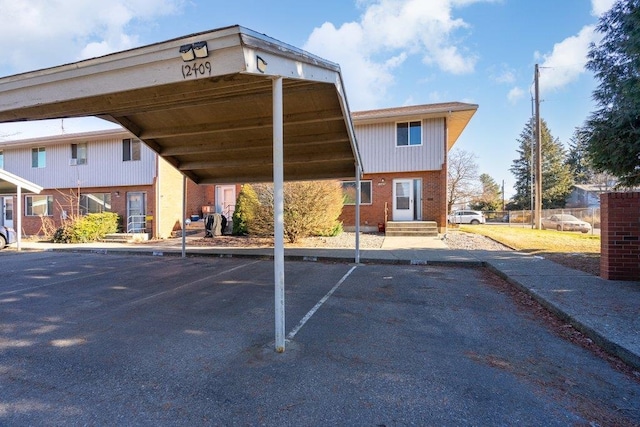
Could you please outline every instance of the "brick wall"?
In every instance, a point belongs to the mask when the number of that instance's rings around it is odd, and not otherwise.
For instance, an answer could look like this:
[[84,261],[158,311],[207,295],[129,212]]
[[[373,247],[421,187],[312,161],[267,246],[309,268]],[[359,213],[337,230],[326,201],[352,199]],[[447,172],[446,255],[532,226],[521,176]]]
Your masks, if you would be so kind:
[[625,193],[605,193],[601,195],[601,251],[600,274],[602,278],[609,280],[632,280],[640,281],[640,192],[629,192]]
[[[372,204],[360,206],[360,224],[365,230],[373,228],[377,229],[377,224],[385,222],[385,203],[388,211],[387,216],[388,221],[393,221],[393,179],[422,179],[422,219],[426,221],[436,221],[439,227],[444,227],[446,222],[446,195],[444,190],[446,181],[446,174],[442,171],[425,171],[421,172],[413,172],[386,174],[365,174],[361,181],[372,181]],[[355,207],[347,204],[343,209],[340,219],[346,228],[355,227]]]

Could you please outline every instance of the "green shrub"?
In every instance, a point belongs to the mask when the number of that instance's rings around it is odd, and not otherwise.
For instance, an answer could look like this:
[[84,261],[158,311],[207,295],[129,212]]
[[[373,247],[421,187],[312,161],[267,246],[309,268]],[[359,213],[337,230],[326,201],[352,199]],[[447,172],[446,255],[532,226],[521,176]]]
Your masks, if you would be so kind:
[[105,237],[107,234],[116,232],[118,227],[118,214],[110,212],[91,214],[73,218],[67,221],[60,227],[56,231],[53,236],[53,241],[57,243],[85,243],[99,240]]
[[244,235],[248,234],[248,225],[255,217],[257,207],[259,204],[257,194],[251,185],[245,184],[242,189],[237,198],[234,212],[232,218],[233,225],[232,228],[232,233],[235,235]]

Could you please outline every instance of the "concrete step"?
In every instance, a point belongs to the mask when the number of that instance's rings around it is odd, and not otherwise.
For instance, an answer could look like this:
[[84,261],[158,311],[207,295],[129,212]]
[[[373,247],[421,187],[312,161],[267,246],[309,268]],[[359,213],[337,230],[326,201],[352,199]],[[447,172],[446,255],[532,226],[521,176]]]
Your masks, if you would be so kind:
[[385,236],[411,236],[434,237],[438,236],[438,229],[436,221],[390,221],[386,223],[385,232]]
[[149,240],[149,233],[112,233],[106,235],[101,241],[107,242],[130,243],[134,242],[147,241]]

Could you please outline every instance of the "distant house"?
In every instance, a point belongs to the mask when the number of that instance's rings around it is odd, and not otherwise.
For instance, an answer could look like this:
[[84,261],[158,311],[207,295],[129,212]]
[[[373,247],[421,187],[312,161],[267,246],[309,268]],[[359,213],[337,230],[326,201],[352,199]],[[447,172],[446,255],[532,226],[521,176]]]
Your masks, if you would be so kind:
[[[107,211],[118,213],[122,219],[121,230],[125,232],[146,233],[153,238],[167,238],[181,226],[183,183],[182,174],[140,141],[124,130],[110,130],[21,140],[0,142],[0,168],[20,176],[43,187],[41,194],[27,194],[23,196],[24,216],[21,224],[25,235],[43,234],[43,219],[50,219],[57,227],[64,219],[73,215]],[[199,186],[187,179],[187,216],[198,215],[214,211],[227,214],[230,219],[234,207],[237,189],[236,185],[216,186]],[[1,223],[6,223],[12,212],[5,207],[14,205],[15,193],[0,194],[2,210]]]
[[611,184],[575,184],[572,188],[565,205],[568,208],[595,208],[600,207],[600,194],[613,190],[614,184],[610,183]]
[[[435,221],[440,232],[445,232],[447,211],[447,160],[449,152],[479,107],[475,104],[454,102],[449,103],[422,105],[357,112],[351,114],[360,151],[364,173],[361,183],[361,225],[363,230],[372,231],[388,221]],[[355,226],[355,181],[347,181],[343,183],[347,197],[347,204],[343,210],[342,219],[346,229]]]

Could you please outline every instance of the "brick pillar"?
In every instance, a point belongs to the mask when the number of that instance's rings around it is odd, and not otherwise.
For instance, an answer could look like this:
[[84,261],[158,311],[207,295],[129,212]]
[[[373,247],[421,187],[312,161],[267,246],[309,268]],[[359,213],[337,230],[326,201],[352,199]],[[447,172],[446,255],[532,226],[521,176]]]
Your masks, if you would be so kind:
[[605,193],[600,196],[601,204],[601,248],[600,277],[609,280],[619,280],[640,281],[640,192],[628,192],[624,193]]

